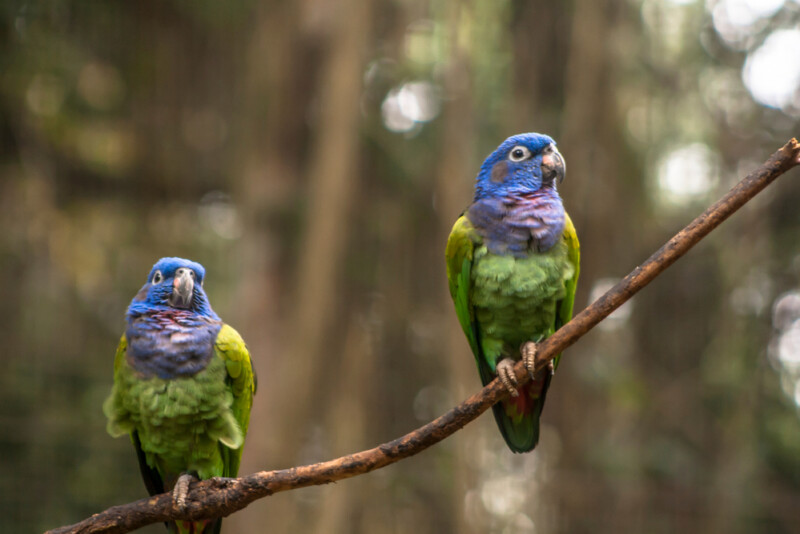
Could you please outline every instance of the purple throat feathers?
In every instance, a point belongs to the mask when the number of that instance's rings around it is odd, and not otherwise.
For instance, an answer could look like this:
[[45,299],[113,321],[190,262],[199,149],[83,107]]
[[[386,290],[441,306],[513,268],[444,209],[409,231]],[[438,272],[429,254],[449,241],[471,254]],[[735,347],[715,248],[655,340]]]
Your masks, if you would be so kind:
[[487,198],[476,201],[468,210],[466,215],[476,230],[481,236],[490,252],[500,255],[511,254],[516,257],[525,257],[531,252],[545,252],[554,246],[562,236],[565,223],[565,213],[560,197],[554,189],[546,188],[530,193],[514,193],[501,197]]

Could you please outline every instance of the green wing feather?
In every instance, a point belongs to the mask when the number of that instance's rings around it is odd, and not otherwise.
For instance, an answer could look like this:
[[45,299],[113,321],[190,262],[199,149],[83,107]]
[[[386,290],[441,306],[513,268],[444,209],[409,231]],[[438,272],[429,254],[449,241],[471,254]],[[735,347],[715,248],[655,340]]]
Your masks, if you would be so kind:
[[450,294],[454,302],[458,320],[467,338],[478,367],[482,382],[485,386],[495,377],[480,346],[479,339],[479,332],[470,298],[471,284],[472,286],[471,274],[475,245],[480,244],[481,239],[466,216],[462,215],[455,223],[449,237],[445,253]]
[[127,347],[127,340],[125,334],[123,334],[118,345],[115,356],[114,365],[114,371],[115,375],[119,372],[123,362],[126,353]]
[[455,223],[448,240],[446,251],[447,274],[450,293],[455,305],[457,317],[462,328],[476,357],[479,352],[477,341],[477,332],[474,322],[474,314],[469,301],[469,292],[471,281],[471,271],[474,247],[474,240],[479,239],[467,217],[462,215]]
[[[456,313],[460,324],[467,338],[478,368],[481,381],[484,386],[493,380],[496,376],[481,346],[480,333],[471,300],[472,282],[471,274],[473,263],[473,254],[476,247],[482,244],[481,239],[466,216],[462,215],[456,222],[449,237],[445,254],[450,293],[455,305]],[[503,437],[512,450],[519,452],[530,449],[528,444],[535,443],[534,429],[528,421],[515,420],[508,416],[503,402],[492,406],[495,419]]]
[[[557,310],[555,330],[557,330],[572,319],[573,311],[574,301],[580,268],[580,247],[575,227],[569,215],[565,211],[565,226],[563,234],[563,238],[567,245],[567,256],[574,269],[573,276],[569,279],[565,281],[565,295],[563,299],[557,303]],[[553,360],[554,368],[556,368],[562,354],[558,354]]]
[[[148,464],[138,433],[128,421],[124,423],[114,419],[109,420],[108,430],[111,435],[116,437],[128,433],[136,453],[141,475],[149,494],[156,495],[166,491],[163,480],[159,472]],[[127,340],[125,335],[123,334],[120,340],[115,355],[114,366],[115,380],[117,374],[121,371],[127,349]],[[107,402],[111,402],[118,401],[116,397],[112,396]]]
[[[242,338],[236,330],[227,325],[223,325],[217,337],[215,344],[215,353],[224,360],[227,372],[227,382],[233,394],[233,404],[231,409],[243,436],[247,433],[252,402],[256,387],[256,378],[248,350]],[[223,477],[235,477],[238,473],[243,447],[232,448],[220,442],[220,444],[224,467]]]

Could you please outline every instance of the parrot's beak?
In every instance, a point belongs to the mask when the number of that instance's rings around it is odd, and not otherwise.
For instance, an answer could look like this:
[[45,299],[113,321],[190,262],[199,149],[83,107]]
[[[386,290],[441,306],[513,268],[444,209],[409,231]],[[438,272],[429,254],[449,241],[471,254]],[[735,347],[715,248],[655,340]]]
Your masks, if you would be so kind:
[[188,308],[191,304],[193,295],[194,281],[193,273],[190,269],[180,268],[175,273],[173,284],[173,292],[169,299],[170,306],[179,308]]
[[566,165],[563,157],[555,146],[551,145],[550,149],[542,156],[542,165],[541,163],[543,179],[551,181],[556,180],[560,184],[564,179],[566,171]]

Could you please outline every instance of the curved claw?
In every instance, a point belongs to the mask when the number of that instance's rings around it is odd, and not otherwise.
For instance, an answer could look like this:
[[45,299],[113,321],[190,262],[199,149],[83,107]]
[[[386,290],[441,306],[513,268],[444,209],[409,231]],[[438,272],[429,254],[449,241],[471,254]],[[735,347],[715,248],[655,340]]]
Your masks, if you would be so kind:
[[538,349],[536,343],[530,341],[525,343],[524,343],[520,349],[521,354],[524,365],[531,377],[533,377],[536,364],[536,357]]
[[[537,344],[531,341],[525,343],[521,346],[520,350],[525,368],[527,369],[531,377],[534,378],[535,369],[537,361],[538,348]],[[553,360],[549,360],[547,363],[547,371],[553,376],[555,371]]]
[[512,397],[516,397],[520,394],[517,389],[518,382],[514,370],[514,361],[508,358],[507,358],[500,361],[496,366],[497,374],[501,381]]
[[174,505],[182,512],[186,510],[187,506],[186,500],[187,498],[190,485],[195,479],[191,474],[183,473],[178,479],[174,487],[172,496]]

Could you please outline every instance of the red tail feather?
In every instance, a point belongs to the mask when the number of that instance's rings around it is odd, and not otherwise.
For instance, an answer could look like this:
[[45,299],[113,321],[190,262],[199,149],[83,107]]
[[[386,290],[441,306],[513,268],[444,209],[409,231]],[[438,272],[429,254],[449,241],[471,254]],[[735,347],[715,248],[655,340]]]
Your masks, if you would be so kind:
[[542,377],[538,377],[530,381],[519,389],[519,395],[516,397],[510,397],[503,403],[506,409],[507,415],[512,418],[523,414],[527,414],[531,412],[538,398],[540,398],[545,382],[544,374]]

